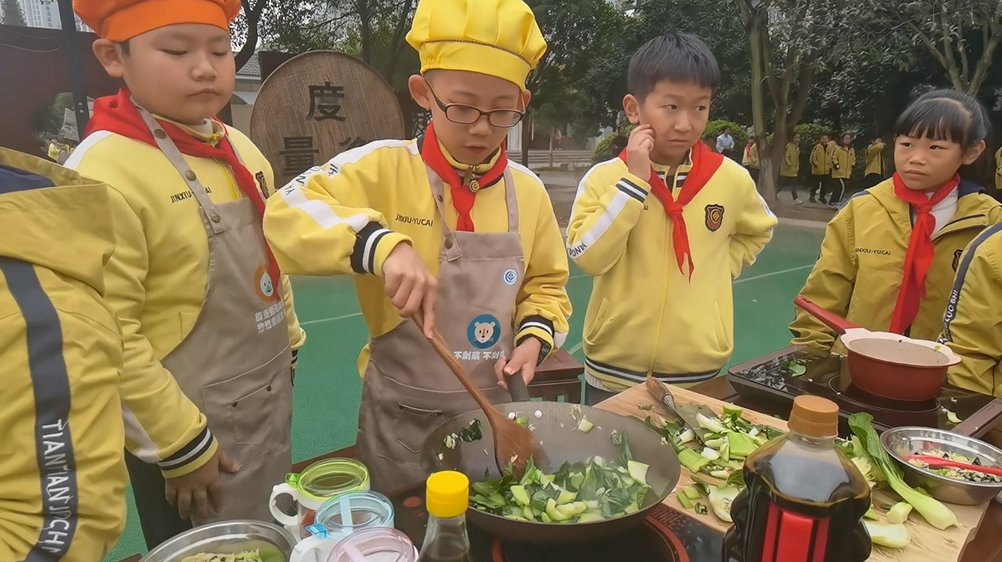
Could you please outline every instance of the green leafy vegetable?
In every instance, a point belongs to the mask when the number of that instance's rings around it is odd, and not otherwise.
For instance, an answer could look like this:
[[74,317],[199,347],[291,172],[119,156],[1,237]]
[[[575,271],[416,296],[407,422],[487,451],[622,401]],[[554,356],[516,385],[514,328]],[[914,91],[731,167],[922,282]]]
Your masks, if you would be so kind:
[[468,443],[479,440],[483,437],[481,426],[481,420],[478,418],[471,421],[468,425],[458,432],[458,439],[464,442]]
[[627,438],[621,435],[616,441],[620,449],[620,459],[610,461],[597,456],[578,463],[565,463],[553,474],[544,473],[530,460],[521,480],[514,478],[510,466],[501,477],[471,484],[470,504],[474,508],[514,520],[564,524],[596,521],[613,518],[637,511],[644,505],[650,488],[646,481],[647,465],[633,460]]
[[801,376],[805,374],[807,370],[806,363],[802,360],[791,360],[785,366],[788,372],[793,376],[797,377]]
[[900,469],[883,449],[872,423],[873,416],[861,411],[849,417],[849,425],[854,434],[859,440],[862,452],[872,462],[874,471],[881,472],[891,488],[904,500],[913,506],[926,520],[929,524],[941,530],[958,525],[957,517],[948,507],[931,497],[926,495],[907,484]]
[[871,521],[863,521],[873,543],[874,544],[890,548],[903,548],[908,545],[910,541],[910,537],[906,527],[902,524],[879,523]]

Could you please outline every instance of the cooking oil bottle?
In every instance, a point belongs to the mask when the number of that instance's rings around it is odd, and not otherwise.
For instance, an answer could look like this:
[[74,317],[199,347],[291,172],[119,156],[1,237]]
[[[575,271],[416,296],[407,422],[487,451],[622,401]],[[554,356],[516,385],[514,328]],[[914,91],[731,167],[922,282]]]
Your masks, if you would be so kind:
[[789,433],[764,445],[746,459],[743,471],[746,487],[732,503],[731,514],[734,524],[724,536],[723,562],[862,562],[870,556],[871,542],[861,519],[870,506],[870,488],[865,478],[851,461],[834,446],[838,428],[838,406],[822,397],[803,395],[795,399],[789,423]]

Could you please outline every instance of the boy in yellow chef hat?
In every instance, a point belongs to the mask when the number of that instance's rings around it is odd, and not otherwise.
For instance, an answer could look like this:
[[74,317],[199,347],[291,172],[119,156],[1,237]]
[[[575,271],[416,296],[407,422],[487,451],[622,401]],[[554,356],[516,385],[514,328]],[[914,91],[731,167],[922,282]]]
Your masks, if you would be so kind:
[[[124,385],[140,387],[148,398],[146,407],[125,412],[131,455],[126,458],[148,546],[153,546],[195,524],[217,519],[269,519],[269,487],[282,481],[291,467],[290,441],[292,348],[300,347],[304,338],[293,311],[290,287],[264,241],[261,226],[265,199],[275,187],[270,163],[246,136],[213,118],[232,97],[235,71],[227,24],[240,12],[240,0],[75,0],[74,7],[79,17],[102,37],[93,44],[93,52],[108,73],[127,84],[117,95],[97,100],[86,137],[66,165],[111,186],[112,215],[118,246],[106,269],[107,297],[119,316],[125,339]],[[172,376],[188,397],[162,397]]]
[[371,473],[373,487],[385,491],[424,477],[418,459],[426,437],[439,421],[476,406],[408,317],[422,317],[425,336],[437,326],[451,350],[493,402],[509,401],[506,375],[531,380],[538,364],[563,342],[571,307],[565,291],[568,265],[551,203],[541,181],[529,169],[508,160],[505,148],[506,134],[522,120],[531,97],[525,81],[545,52],[545,43],[531,10],[520,0],[421,0],[407,40],[420,54],[421,74],[409,78],[412,99],[433,115],[424,137],[413,140],[380,140],[338,155],[325,165],[305,172],[268,200],[264,231],[283,269],[290,273],[315,275],[354,274],[361,307],[370,331],[370,342],[359,361],[364,380],[357,451]]

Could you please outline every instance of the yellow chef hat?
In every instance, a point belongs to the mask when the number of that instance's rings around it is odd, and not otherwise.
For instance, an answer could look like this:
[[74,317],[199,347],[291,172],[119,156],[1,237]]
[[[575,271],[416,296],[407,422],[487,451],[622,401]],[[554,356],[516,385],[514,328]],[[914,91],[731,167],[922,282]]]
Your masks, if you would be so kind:
[[529,72],[535,69],[546,50],[546,44],[532,11],[522,0],[419,0],[411,29],[407,36],[407,42],[419,52],[422,73],[437,69],[470,71],[499,77],[515,84],[524,90]]

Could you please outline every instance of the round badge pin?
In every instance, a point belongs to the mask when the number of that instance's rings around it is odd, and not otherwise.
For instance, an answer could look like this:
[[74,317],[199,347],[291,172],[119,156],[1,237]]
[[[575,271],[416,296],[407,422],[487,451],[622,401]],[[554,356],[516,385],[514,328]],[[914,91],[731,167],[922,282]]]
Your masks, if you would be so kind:
[[514,286],[518,279],[518,275],[515,269],[510,268],[506,269],[503,275],[503,281],[506,285],[510,286]]
[[495,316],[488,314],[484,314],[476,317],[469,323],[467,334],[469,343],[476,349],[481,350],[488,349],[496,345],[500,338],[501,334],[501,324]]

